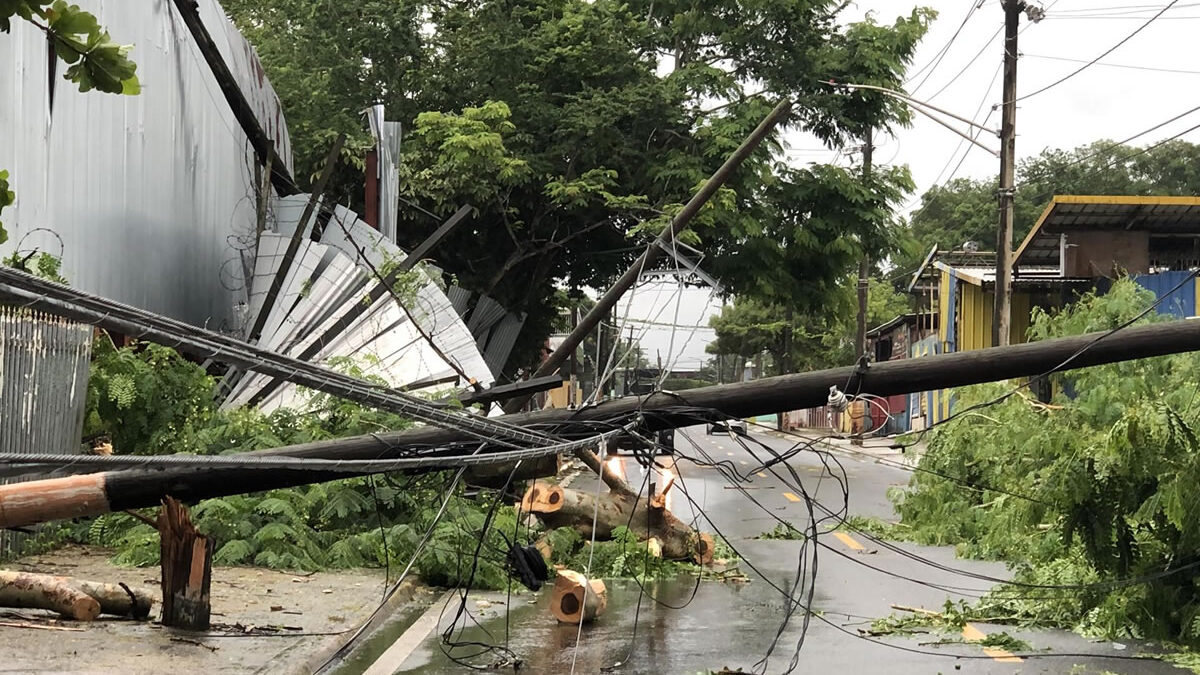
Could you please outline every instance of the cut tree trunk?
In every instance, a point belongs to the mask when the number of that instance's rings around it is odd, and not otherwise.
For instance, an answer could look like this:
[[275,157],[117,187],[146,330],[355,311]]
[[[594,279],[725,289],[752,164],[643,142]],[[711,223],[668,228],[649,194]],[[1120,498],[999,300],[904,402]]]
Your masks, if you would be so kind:
[[99,602],[101,613],[143,619],[148,617],[154,604],[154,598],[144,591],[131,589],[122,584],[111,584],[71,578],[63,578],[71,587],[81,591]]
[[[80,620],[91,620],[85,617],[91,612],[77,613],[76,607],[91,607],[72,593],[65,595],[59,590],[63,585],[69,590],[84,594],[99,603],[99,613],[138,618],[147,618],[155,600],[144,591],[131,589],[121,584],[110,584],[70,577],[33,573],[0,571],[0,606],[50,609]],[[62,611],[62,601],[67,597],[74,603],[69,611]],[[42,598],[35,604],[13,604],[21,602],[29,602],[29,593]]]
[[534,513],[549,527],[572,527],[586,538],[591,536],[594,521],[596,539],[611,540],[613,530],[624,525],[643,538],[656,537],[661,543],[662,557],[673,560],[692,560],[703,565],[712,561],[713,541],[711,535],[699,533],[677,518],[658,500],[647,501],[634,495],[615,492],[597,494],[583,490],[569,489],[543,482],[534,482],[526,492],[521,503],[522,510]]
[[57,612],[68,618],[80,621],[92,621],[101,613],[101,607],[98,601],[82,591],[69,585],[63,578],[48,575],[8,571],[0,571],[0,606],[33,609],[45,609]]
[[604,612],[607,606],[607,592],[603,581],[598,579],[589,580],[580,573],[569,570],[559,570],[552,593],[551,604],[552,614],[561,622],[574,624],[585,623],[593,620]]
[[211,564],[216,541],[199,533],[192,524],[186,508],[175,499],[166,496],[159,517],[163,614],[162,625],[198,631],[208,630],[210,622],[210,602]]

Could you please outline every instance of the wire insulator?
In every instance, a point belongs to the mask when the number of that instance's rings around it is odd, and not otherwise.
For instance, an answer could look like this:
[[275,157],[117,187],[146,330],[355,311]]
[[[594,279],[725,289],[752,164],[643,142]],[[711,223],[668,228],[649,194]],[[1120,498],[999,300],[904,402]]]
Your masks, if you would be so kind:
[[849,406],[851,400],[845,393],[840,391],[836,385],[831,385],[827,401],[827,405],[838,412],[844,412]]

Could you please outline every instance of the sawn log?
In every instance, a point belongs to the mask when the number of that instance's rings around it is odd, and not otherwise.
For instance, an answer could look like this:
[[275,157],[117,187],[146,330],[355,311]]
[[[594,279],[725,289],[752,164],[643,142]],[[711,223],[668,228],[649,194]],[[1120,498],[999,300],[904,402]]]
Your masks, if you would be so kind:
[[594,522],[596,539],[611,540],[613,530],[623,525],[642,538],[657,538],[661,543],[663,559],[690,560],[702,564],[711,563],[713,552],[713,540],[710,534],[697,532],[670,512],[661,501],[641,499],[634,495],[611,491],[598,494],[584,490],[576,490],[538,481],[532,484],[522,499],[521,510],[533,513],[549,527],[572,527],[584,537],[591,537]]

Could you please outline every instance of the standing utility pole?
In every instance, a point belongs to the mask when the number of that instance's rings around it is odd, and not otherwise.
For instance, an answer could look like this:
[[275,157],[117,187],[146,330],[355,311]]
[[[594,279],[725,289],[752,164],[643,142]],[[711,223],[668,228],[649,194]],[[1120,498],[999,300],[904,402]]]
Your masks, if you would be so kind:
[[[869,261],[864,247],[864,251],[860,262],[857,288],[858,306],[856,340],[856,354],[860,359],[866,352],[867,311],[869,280]],[[868,128],[865,136],[863,148],[863,162],[862,173],[864,183],[870,182],[873,157],[873,128]]]
[[999,188],[999,223],[996,248],[997,258],[997,271],[994,291],[993,346],[1007,346],[1010,341],[1011,309],[1012,249],[1015,172],[1015,130],[1019,15],[1025,6],[1024,0],[1003,0],[1005,15],[1004,61]]

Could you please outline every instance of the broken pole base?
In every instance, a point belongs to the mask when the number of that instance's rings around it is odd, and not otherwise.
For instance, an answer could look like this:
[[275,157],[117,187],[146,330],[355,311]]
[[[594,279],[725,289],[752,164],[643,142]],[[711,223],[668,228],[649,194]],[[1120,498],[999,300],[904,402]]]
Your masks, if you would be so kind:
[[186,508],[174,498],[165,497],[158,521],[160,537],[163,625],[194,631],[206,631],[210,625],[210,593],[212,557],[215,549],[215,540],[200,534],[192,524]]

